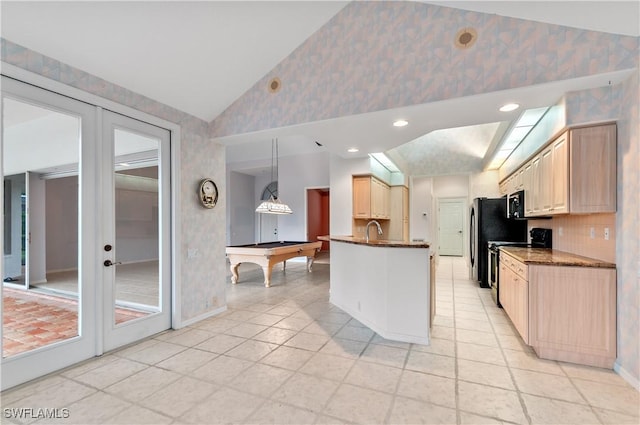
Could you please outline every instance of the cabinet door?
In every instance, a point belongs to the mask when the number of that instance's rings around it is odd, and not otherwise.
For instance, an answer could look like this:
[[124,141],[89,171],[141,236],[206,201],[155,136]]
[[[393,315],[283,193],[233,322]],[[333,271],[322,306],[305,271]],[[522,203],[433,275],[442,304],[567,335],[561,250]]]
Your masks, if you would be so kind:
[[532,212],[533,208],[532,183],[532,174],[533,170],[531,161],[523,167],[523,188],[525,195],[525,216],[530,216]]
[[571,212],[579,213],[600,212],[616,212],[616,124],[605,125],[571,130],[570,162],[571,180]]
[[510,293],[511,285],[511,277],[510,270],[505,265],[502,261],[499,267],[499,289],[500,289],[498,297],[499,297],[499,301],[503,308],[507,313],[511,306],[509,297]]
[[540,173],[540,156],[536,156],[532,161],[531,181],[532,191],[532,200],[531,211],[532,215],[539,215],[541,210],[541,205],[540,194],[541,190]]
[[376,179],[372,179],[372,217],[377,218],[383,218],[385,213],[385,197],[383,183]]
[[552,162],[553,166],[552,175],[552,205],[551,210],[553,214],[565,213],[569,213],[569,173],[568,150],[569,144],[568,133],[566,132],[552,143]]
[[531,316],[530,329],[531,339],[530,343],[542,358],[572,361],[604,368],[611,368],[616,358],[616,269],[573,267],[530,266],[530,300]]
[[547,213],[552,210],[553,196],[553,151],[552,146],[550,146],[542,152],[540,156],[539,173],[539,205],[541,213]]
[[382,197],[382,206],[381,210],[382,210],[381,218],[389,219],[391,214],[390,209],[390,189],[387,185],[382,183],[381,185]]
[[528,282],[520,277],[515,275],[513,285],[513,296],[515,319],[513,322],[520,335],[525,343],[529,344],[529,328],[528,324],[529,320],[528,318],[529,314],[528,297]]
[[371,217],[371,181],[370,177],[353,177],[353,218],[362,218],[366,219]]

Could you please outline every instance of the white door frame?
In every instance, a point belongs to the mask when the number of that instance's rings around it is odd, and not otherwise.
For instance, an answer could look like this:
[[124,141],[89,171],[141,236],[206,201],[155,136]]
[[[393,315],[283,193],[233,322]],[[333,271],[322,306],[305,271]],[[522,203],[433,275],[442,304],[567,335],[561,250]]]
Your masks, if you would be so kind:
[[[62,95],[77,100],[88,103],[87,107],[92,110],[90,120],[98,121],[99,108],[104,108],[169,130],[171,134],[171,156],[170,160],[171,176],[171,326],[176,329],[183,326],[181,303],[181,263],[175,259],[182,258],[182,248],[181,213],[180,208],[182,204],[180,168],[181,153],[181,127],[177,124],[101,97],[30,72],[2,61],[2,75],[53,92],[52,96]],[[30,362],[35,364],[26,368],[20,367],[14,369],[22,371],[16,375],[10,373],[9,368],[3,367],[2,390],[80,361],[94,355],[102,354],[102,342],[98,343],[97,339],[91,343],[90,350],[73,350],[75,355],[66,357],[64,365],[53,365],[50,360]],[[49,350],[57,344],[52,345],[3,360],[3,366],[26,359],[34,359],[36,355]],[[87,288],[83,295],[91,299],[96,310],[102,307],[96,302],[95,288]],[[103,272],[94,265],[99,253],[91,252],[87,261],[91,262],[91,270]],[[96,330],[95,321],[88,318],[81,325]],[[99,137],[99,127],[93,124],[94,133],[83,136],[88,138]],[[95,228],[92,218],[86,222],[91,224],[91,228]],[[0,227],[0,238],[4,237],[2,227]],[[3,185],[0,189],[0,197],[3,196]],[[95,152],[90,152],[90,156],[95,158]],[[86,199],[93,195],[84,194]],[[0,176],[2,173],[2,166],[0,162]],[[0,257],[0,267],[4,260]],[[0,285],[0,296],[3,291]],[[96,247],[95,243],[88,246]],[[95,309],[84,309],[90,311]]]

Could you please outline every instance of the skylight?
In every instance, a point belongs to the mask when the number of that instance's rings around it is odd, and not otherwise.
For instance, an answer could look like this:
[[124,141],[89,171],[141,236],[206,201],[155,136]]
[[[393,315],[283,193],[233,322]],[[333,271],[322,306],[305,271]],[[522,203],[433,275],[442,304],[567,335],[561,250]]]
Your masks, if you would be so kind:
[[499,147],[496,151],[488,169],[491,170],[499,169],[511,154],[520,144],[529,133],[533,127],[537,124],[548,109],[548,107],[541,107],[543,108],[530,109],[523,112],[516,123],[502,140],[502,141]]
[[400,172],[399,168],[383,153],[372,153],[368,155],[370,156],[377,161],[390,172]]

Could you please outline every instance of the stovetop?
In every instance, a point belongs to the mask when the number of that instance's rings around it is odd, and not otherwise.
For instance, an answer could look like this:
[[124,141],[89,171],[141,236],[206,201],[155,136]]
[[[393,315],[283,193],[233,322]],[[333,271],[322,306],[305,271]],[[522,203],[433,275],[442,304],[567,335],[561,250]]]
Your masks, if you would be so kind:
[[532,247],[536,245],[534,245],[526,242],[506,241],[488,241],[488,246],[491,250],[491,248],[496,248],[502,246],[527,247]]

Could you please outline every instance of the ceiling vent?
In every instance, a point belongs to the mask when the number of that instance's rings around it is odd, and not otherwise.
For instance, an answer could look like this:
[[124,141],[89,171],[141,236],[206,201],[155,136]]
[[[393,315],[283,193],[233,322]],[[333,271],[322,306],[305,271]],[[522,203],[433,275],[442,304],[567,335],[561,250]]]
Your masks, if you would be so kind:
[[477,32],[472,28],[464,28],[459,30],[456,36],[455,40],[455,44],[458,48],[465,49],[469,48],[476,42],[477,38]]
[[281,82],[279,78],[275,77],[269,81],[268,88],[270,93],[275,93],[279,91],[281,87]]

